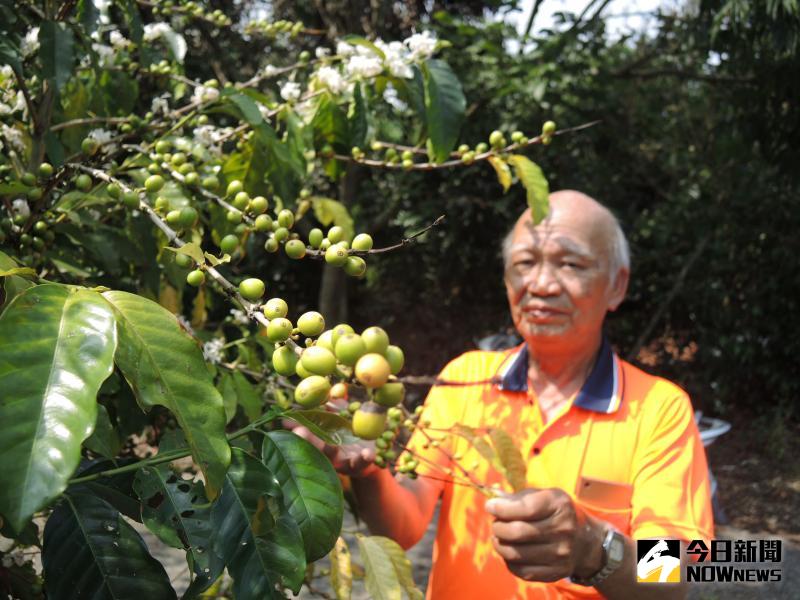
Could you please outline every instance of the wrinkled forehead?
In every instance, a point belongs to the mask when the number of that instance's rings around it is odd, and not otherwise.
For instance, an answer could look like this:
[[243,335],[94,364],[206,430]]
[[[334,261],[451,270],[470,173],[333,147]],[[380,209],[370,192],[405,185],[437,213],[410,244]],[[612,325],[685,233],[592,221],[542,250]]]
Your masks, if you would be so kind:
[[601,258],[607,254],[608,248],[607,238],[601,223],[595,222],[590,219],[580,218],[563,219],[557,218],[549,218],[535,226],[528,219],[518,222],[514,229],[509,249],[511,253],[526,251],[553,252],[568,252],[590,257]]

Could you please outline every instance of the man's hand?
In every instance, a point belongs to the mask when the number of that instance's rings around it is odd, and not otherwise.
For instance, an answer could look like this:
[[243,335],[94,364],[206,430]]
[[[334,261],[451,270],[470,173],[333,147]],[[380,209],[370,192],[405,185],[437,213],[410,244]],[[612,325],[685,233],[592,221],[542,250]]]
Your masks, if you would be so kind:
[[310,442],[328,457],[337,472],[353,477],[363,477],[379,469],[373,464],[376,454],[374,442],[367,442],[338,446],[332,446],[324,442],[316,436],[306,427],[287,422],[288,427],[297,435]]
[[501,498],[493,498],[486,503],[486,510],[496,518],[492,526],[494,548],[504,560],[512,573],[525,580],[550,582],[574,575],[589,577],[601,569],[603,557],[602,545],[605,533],[602,522],[591,517],[573,503],[568,494],[560,489],[529,489]]

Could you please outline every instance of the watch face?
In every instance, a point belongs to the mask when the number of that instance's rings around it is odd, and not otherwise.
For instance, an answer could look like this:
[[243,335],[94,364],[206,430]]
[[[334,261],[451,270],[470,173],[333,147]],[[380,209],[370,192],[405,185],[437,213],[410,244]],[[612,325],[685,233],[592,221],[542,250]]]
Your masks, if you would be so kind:
[[612,539],[608,549],[608,554],[609,562],[614,562],[619,563],[623,560],[624,552],[624,541],[615,535],[613,539]]

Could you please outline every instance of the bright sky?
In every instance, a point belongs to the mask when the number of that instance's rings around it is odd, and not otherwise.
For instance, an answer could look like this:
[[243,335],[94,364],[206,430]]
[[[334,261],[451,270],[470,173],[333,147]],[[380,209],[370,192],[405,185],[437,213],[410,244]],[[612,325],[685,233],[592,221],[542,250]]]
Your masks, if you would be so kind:
[[[613,35],[618,35],[631,30],[641,31],[647,27],[648,19],[644,15],[634,13],[650,13],[659,7],[672,8],[684,3],[677,0],[613,0],[604,8],[602,15],[609,17],[608,22],[609,32]],[[558,12],[572,12],[579,15],[591,0],[543,0],[534,23],[534,32],[547,28],[553,27],[555,23],[554,14]],[[534,4],[534,0],[521,0],[520,5],[522,11],[508,17],[509,22],[516,22],[518,31],[523,32]],[[595,4],[599,6],[603,3],[599,1]]]

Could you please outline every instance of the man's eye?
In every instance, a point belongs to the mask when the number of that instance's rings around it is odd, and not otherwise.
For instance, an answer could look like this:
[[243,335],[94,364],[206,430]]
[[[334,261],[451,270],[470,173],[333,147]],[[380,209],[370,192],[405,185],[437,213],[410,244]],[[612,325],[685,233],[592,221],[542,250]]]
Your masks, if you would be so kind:
[[584,266],[579,263],[572,261],[562,261],[562,266],[570,269],[579,270],[583,268],[583,267]]

